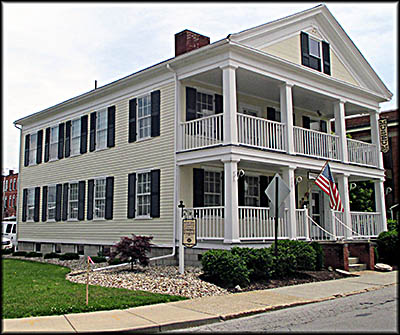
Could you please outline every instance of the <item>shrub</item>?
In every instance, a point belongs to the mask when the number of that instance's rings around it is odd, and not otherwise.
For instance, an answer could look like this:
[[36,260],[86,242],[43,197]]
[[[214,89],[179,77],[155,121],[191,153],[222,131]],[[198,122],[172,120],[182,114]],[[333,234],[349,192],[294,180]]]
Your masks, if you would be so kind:
[[249,276],[251,280],[267,279],[270,278],[272,270],[272,256],[268,249],[269,248],[247,248],[233,247],[231,250],[232,253],[241,257],[244,261],[249,271]]
[[203,254],[201,262],[205,278],[210,281],[218,285],[229,288],[234,287],[237,285],[246,286],[250,283],[249,276],[250,272],[246,266],[245,262],[239,255],[235,254],[228,250],[209,250]]
[[398,239],[398,234],[397,230],[392,230],[390,231],[384,231],[379,234],[376,241],[379,257],[380,262],[384,262],[391,265],[398,264],[397,255],[397,251],[399,246]]
[[60,254],[59,254],[52,252],[51,253],[47,253],[44,255],[44,259],[49,259],[60,258]]
[[42,253],[36,252],[30,252],[26,253],[24,257],[42,257]]
[[105,257],[99,256],[92,256],[91,258],[94,263],[102,263],[107,261]]
[[393,220],[389,219],[387,221],[387,227],[388,231],[396,230],[399,231],[399,222],[397,220]]
[[120,241],[114,246],[115,250],[110,253],[110,259],[112,260],[118,256],[122,261],[131,263],[131,269],[133,269],[133,264],[139,262],[143,266],[147,266],[149,263],[149,259],[145,252],[151,252],[151,245],[150,241],[154,238],[151,236],[141,236],[133,234],[132,235],[133,238],[126,237],[122,237]]
[[1,254],[5,254],[4,255],[8,254],[12,254],[13,252],[13,248],[9,248],[11,249],[1,249]]
[[64,253],[66,254],[61,254],[59,258],[61,260],[78,260],[80,258],[78,253]]
[[269,251],[272,256],[272,271],[271,275],[275,278],[279,278],[286,277],[296,272],[297,265],[296,260],[296,256],[292,251],[287,239],[282,241],[278,241],[278,256],[275,255],[275,243],[273,243],[269,249]]
[[25,251],[16,251],[15,253],[14,251],[12,255],[15,256],[24,256],[28,253]]
[[116,265],[126,263],[126,261],[122,261],[122,260],[118,258],[113,258],[115,259],[109,259],[108,262],[109,265]]
[[325,255],[322,246],[317,242],[314,241],[309,245],[315,250],[316,254],[316,264],[315,269],[318,271],[322,270],[323,266],[324,268],[324,263]]

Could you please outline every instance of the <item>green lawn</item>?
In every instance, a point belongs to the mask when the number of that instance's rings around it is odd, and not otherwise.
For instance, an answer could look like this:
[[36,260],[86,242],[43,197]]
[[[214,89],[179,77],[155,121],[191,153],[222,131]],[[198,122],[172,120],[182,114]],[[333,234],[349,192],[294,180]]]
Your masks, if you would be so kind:
[[68,282],[64,276],[70,271],[68,268],[55,265],[35,262],[24,260],[2,259],[2,318],[17,318],[35,316],[56,315],[104,310],[121,309],[151,304],[168,302],[187,299],[183,297],[114,288],[109,288],[89,285],[89,305],[86,307],[86,285]]

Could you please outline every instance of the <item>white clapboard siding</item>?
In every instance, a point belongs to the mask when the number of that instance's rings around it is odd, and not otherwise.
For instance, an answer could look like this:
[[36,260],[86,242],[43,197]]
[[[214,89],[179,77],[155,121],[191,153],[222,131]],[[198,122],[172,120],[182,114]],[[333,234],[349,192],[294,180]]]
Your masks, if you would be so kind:
[[[173,236],[174,182],[174,83],[159,87],[161,92],[160,121],[160,136],[141,141],[128,143],[128,132],[129,100],[135,96],[110,103],[110,105],[116,105],[115,131],[115,147],[87,153],[73,157],[64,158],[58,161],[43,163],[36,166],[25,167],[21,163],[20,183],[20,191],[25,188],[53,184],[90,179],[103,176],[114,176],[114,204],[112,220],[86,220],[87,192],[87,182],[85,200],[85,221],[65,222],[26,223],[20,222],[19,233],[19,240],[63,241],[70,240],[91,242],[113,243],[119,240],[121,236],[128,236],[133,233],[140,235],[154,235],[153,243],[160,244],[171,244]],[[127,208],[128,174],[143,169],[161,169],[160,206],[160,218],[150,219],[127,219]],[[19,199],[19,218],[22,218],[22,195]],[[21,141],[21,153],[25,142]],[[42,202],[40,198],[40,221]],[[90,114],[93,110],[88,110],[86,114]]]

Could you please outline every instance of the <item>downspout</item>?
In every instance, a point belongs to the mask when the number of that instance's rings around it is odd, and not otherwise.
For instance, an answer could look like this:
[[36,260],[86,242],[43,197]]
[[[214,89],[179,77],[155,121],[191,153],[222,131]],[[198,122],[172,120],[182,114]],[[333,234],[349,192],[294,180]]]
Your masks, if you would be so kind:
[[19,159],[18,166],[18,178],[17,187],[18,185],[17,194],[16,213],[16,221],[17,225],[16,234],[16,246],[15,251],[17,251],[18,247],[19,226],[18,220],[19,218],[19,214],[18,216],[19,210],[19,205],[20,197],[22,194],[22,192],[20,192],[21,178],[21,147],[23,138],[22,137],[22,128],[23,127],[19,128],[16,123],[13,123],[15,127],[20,130],[20,141],[19,152],[18,161]]
[[[174,185],[177,185],[176,162],[177,140],[178,125],[177,123],[179,110],[178,109],[178,80],[177,73],[172,68],[168,62],[165,67],[174,74],[175,84],[175,123],[174,140],[175,144],[174,163]],[[173,236],[172,253],[166,255],[150,258],[150,260],[157,260],[172,257],[174,257],[176,253],[176,233],[177,209],[176,211],[177,205],[177,191],[175,191],[174,198],[173,224]]]

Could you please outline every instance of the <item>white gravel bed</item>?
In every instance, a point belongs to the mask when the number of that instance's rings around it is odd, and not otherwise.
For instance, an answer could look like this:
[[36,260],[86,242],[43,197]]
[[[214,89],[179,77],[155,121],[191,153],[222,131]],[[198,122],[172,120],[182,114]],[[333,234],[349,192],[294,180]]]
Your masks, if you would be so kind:
[[[230,294],[227,290],[202,280],[198,277],[203,273],[199,267],[186,266],[184,274],[181,275],[178,270],[178,266],[171,266],[151,265],[147,267],[136,267],[131,272],[130,265],[94,272],[90,272],[89,279],[90,285],[97,285],[106,287],[127,288],[125,289],[148,291],[148,292],[183,296],[190,298],[195,298],[207,296],[221,295]],[[66,275],[66,279],[72,282],[86,284],[87,276],[85,273],[75,275],[73,274],[87,269],[86,257],[78,260],[61,261],[57,259],[29,258],[12,256],[12,258],[30,260],[59,265],[67,267],[71,269],[70,273]],[[90,264],[91,269],[106,267],[107,263]]]

